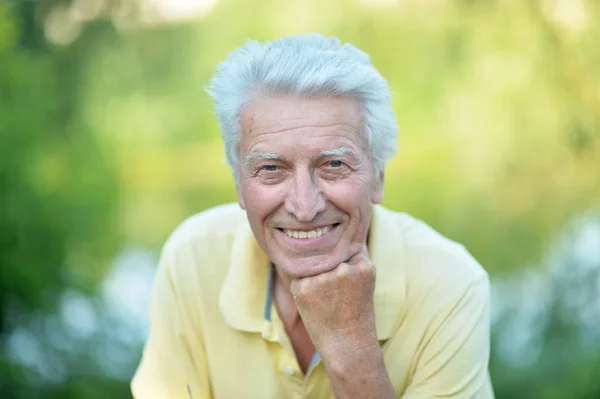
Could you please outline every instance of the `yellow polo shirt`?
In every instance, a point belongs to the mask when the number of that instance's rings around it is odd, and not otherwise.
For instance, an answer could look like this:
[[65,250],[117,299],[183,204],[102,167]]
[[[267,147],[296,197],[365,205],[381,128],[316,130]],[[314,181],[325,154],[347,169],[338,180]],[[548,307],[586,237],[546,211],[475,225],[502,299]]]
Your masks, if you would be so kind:
[[[173,234],[164,247],[154,285],[151,303],[151,330],[141,361],[131,384],[133,394],[136,399],[161,398],[205,399],[210,398],[333,398],[333,392],[323,364],[317,357],[306,375],[302,373],[276,308],[271,300],[269,286],[270,262],[255,240],[244,211],[236,204],[228,204],[205,211],[186,220]],[[374,299],[377,334],[390,378],[399,397],[407,399],[442,398],[493,398],[488,372],[490,328],[488,275],[462,246],[443,237],[423,223],[406,214],[391,211],[381,206],[374,206],[369,239],[369,256],[377,269]]]

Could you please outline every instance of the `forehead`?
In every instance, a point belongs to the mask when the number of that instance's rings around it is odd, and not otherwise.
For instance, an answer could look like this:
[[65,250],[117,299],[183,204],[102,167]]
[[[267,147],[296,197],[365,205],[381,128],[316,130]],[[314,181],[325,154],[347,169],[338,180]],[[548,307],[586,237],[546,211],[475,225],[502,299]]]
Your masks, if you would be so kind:
[[351,98],[331,97],[317,97],[305,98],[293,96],[264,96],[256,99],[244,106],[240,114],[241,140],[241,152],[248,151],[253,147],[265,142],[283,144],[301,140],[314,140],[313,143],[331,141],[353,143],[358,147],[363,147],[361,108],[360,103],[356,100]]

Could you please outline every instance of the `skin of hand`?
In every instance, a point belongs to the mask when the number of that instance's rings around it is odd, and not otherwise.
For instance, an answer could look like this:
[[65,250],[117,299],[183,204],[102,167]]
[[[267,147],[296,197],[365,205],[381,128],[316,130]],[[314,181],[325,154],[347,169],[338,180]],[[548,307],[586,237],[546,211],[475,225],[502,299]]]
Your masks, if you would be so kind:
[[376,271],[364,249],[360,252],[354,255],[346,262],[341,263],[331,271],[304,278],[292,280],[290,289],[301,317],[315,347],[322,356],[330,349],[342,345],[353,347],[362,345],[366,343],[377,343],[373,298]]
[[290,288],[299,313],[307,331],[325,366],[336,397],[341,398],[397,398],[385,367],[382,352],[377,339],[373,298],[375,284],[376,270],[369,258],[365,247],[359,252],[330,271],[313,276],[292,280]]

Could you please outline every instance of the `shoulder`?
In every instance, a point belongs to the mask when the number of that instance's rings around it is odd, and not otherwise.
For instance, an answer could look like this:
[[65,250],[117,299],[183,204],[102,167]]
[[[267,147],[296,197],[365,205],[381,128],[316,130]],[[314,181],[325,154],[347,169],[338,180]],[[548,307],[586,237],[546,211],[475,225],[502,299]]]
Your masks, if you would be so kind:
[[185,304],[185,313],[197,316],[206,312],[208,308],[216,308],[220,288],[229,269],[234,238],[240,226],[247,222],[246,213],[235,203],[214,207],[189,217],[182,222],[173,232],[167,240],[162,250],[161,257],[155,283],[159,285],[168,283],[176,293],[181,303]]
[[487,272],[463,245],[444,236],[422,221],[406,213],[390,211],[384,208],[385,216],[391,220],[394,226],[402,236],[403,244],[403,262],[406,281],[407,300],[422,303],[426,300],[435,303],[446,303],[463,295],[474,286],[485,286],[489,285]]
[[162,252],[167,253],[175,252],[183,248],[191,246],[205,248],[219,241],[230,241],[241,224],[247,222],[245,211],[242,210],[237,203],[230,203],[211,208],[191,216],[184,220],[173,232],[169,237]]
[[195,287],[199,284],[216,284],[223,280],[229,268],[231,254],[235,236],[240,227],[248,223],[245,211],[241,209],[236,202],[215,207],[189,217],[180,224],[169,237],[163,248],[161,256],[161,263],[166,267],[174,280],[180,281],[182,285],[190,285]]
[[[487,365],[489,354],[489,280],[486,272],[464,246],[444,236],[422,221],[407,214],[391,212],[388,217],[401,237],[402,256],[400,261],[405,277],[405,296],[395,334],[397,352],[410,357],[409,372],[411,380],[407,391],[419,397],[419,393],[445,392],[449,390],[471,397],[487,382]],[[457,382],[456,376],[461,373],[470,375],[469,379]]]
[[399,214],[398,218],[404,236],[408,269],[408,273],[416,276],[422,274],[434,276],[445,276],[454,275],[458,279],[469,281],[488,275],[485,270],[463,245],[444,236],[422,221],[407,214]]

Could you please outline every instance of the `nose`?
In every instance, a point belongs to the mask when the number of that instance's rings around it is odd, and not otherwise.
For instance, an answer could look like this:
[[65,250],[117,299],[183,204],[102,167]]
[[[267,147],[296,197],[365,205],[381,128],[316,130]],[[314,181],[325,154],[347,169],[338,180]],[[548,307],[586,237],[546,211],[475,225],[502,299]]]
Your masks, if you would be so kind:
[[291,184],[286,198],[285,207],[286,211],[294,215],[299,222],[311,222],[319,213],[324,211],[326,207],[326,201],[320,188],[318,183],[308,169],[306,168],[301,170],[297,170],[293,178],[290,183]]

